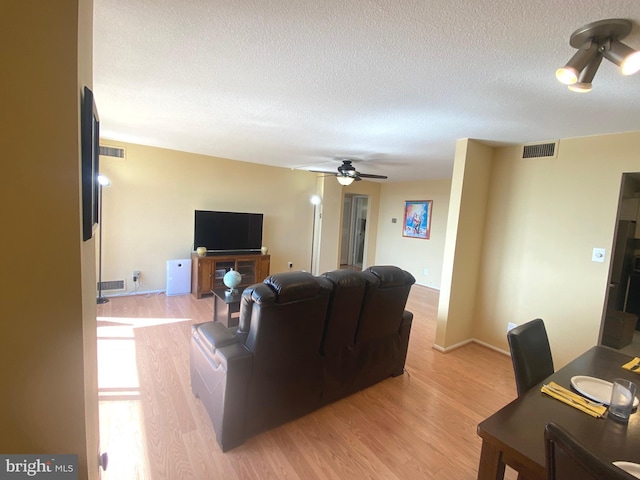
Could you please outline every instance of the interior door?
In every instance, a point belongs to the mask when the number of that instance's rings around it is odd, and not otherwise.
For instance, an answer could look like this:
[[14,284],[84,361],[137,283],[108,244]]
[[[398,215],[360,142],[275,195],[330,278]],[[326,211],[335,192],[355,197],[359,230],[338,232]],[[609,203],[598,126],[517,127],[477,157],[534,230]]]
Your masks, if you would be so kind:
[[351,243],[352,247],[350,250],[351,258],[350,264],[361,268],[363,264],[364,248],[366,237],[366,224],[368,205],[368,196],[353,196],[352,215],[352,239]]
[[351,236],[351,229],[350,227],[351,223],[352,197],[345,195],[343,201],[343,212],[341,234],[340,265],[347,265],[349,262],[349,247]]
[[636,221],[624,220],[619,220],[616,230],[612,253],[609,283],[610,292],[607,301],[607,311],[612,310],[626,311],[628,283],[631,272],[633,254],[634,252],[633,248],[636,225]]
[[[610,345],[611,338],[623,346],[624,352],[631,355],[640,355],[640,334],[635,333],[631,344],[626,345],[628,341],[626,328],[621,327],[620,320],[629,317],[633,300],[630,296],[629,289],[630,279],[633,275],[632,270],[632,260],[633,256],[640,253],[640,249],[636,249],[637,243],[635,232],[637,222],[640,217],[639,201],[640,195],[640,173],[624,173],[622,178],[617,216],[617,224],[611,251],[611,262],[609,276],[608,290],[603,308],[603,316],[600,343]],[[634,323],[632,317],[628,324]],[[640,289],[636,297],[640,298]],[[611,337],[615,334],[616,338]]]
[[340,258],[340,265],[344,267],[354,267],[361,268],[364,262],[367,227],[368,203],[368,197],[364,195],[345,195],[343,205],[343,211],[341,237]]

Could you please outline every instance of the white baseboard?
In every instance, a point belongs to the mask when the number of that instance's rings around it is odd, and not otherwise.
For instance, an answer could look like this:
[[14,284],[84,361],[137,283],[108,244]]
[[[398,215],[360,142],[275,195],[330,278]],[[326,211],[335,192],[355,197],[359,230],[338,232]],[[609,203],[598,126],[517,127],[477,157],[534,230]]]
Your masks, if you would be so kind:
[[482,341],[475,339],[473,339],[474,342],[479,344],[485,347],[490,349],[507,356],[510,356],[510,352],[502,349],[500,349],[492,345]]
[[415,285],[417,285],[431,289],[439,292],[440,290],[440,288],[431,285],[427,285],[423,283],[417,282],[415,282]]
[[443,353],[447,353],[466,345],[474,341],[473,339],[469,339],[447,347],[443,347],[434,343],[434,344],[433,348]]
[[510,356],[510,352],[500,349],[492,345],[474,338],[473,338],[455,344],[447,347],[443,347],[434,343],[433,347],[434,349],[443,353],[447,353],[473,342],[507,356]]
[[165,294],[165,290],[147,290],[143,291],[139,290],[137,291],[132,291],[110,294],[103,294],[103,297],[114,298],[116,297],[133,296],[160,294]]

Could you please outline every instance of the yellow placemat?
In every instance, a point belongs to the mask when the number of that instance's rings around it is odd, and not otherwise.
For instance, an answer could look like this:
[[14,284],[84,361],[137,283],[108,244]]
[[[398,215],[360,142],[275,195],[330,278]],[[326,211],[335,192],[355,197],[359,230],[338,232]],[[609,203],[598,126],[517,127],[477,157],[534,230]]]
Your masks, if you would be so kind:
[[550,382],[542,386],[541,391],[546,394],[566,404],[597,418],[602,417],[605,413],[607,409],[604,405],[598,404],[587,399],[561,386],[554,382]]
[[632,371],[632,372],[640,374],[640,359],[639,357],[635,357],[635,358],[622,366],[622,368]]

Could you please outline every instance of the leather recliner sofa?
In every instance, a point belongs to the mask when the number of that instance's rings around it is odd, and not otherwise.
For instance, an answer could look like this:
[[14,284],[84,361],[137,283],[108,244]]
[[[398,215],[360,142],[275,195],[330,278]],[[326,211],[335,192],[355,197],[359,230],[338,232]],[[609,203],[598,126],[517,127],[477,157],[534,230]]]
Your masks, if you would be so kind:
[[306,272],[290,272],[272,275],[261,284],[252,285],[243,292],[238,327],[227,328],[215,321],[193,325],[190,352],[191,385],[193,393],[202,401],[210,417],[222,452],[237,446],[253,435],[307,414],[325,405],[383,380],[403,373],[413,316],[405,307],[410,289],[415,280],[411,274],[395,266],[376,266],[361,272],[340,270],[314,276]]

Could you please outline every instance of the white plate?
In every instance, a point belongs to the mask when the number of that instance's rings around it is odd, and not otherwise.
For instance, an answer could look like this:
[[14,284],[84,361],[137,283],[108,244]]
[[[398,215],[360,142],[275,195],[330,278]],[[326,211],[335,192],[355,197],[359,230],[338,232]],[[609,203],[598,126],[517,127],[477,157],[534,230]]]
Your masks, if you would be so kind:
[[639,464],[623,461],[617,461],[612,463],[613,464],[632,475],[640,479],[640,466]]
[[[612,383],[595,377],[585,376],[575,376],[571,378],[571,384],[573,388],[583,395],[597,402],[599,402],[605,405],[609,405],[612,391]],[[636,408],[640,402],[636,396],[634,402],[634,408]]]

